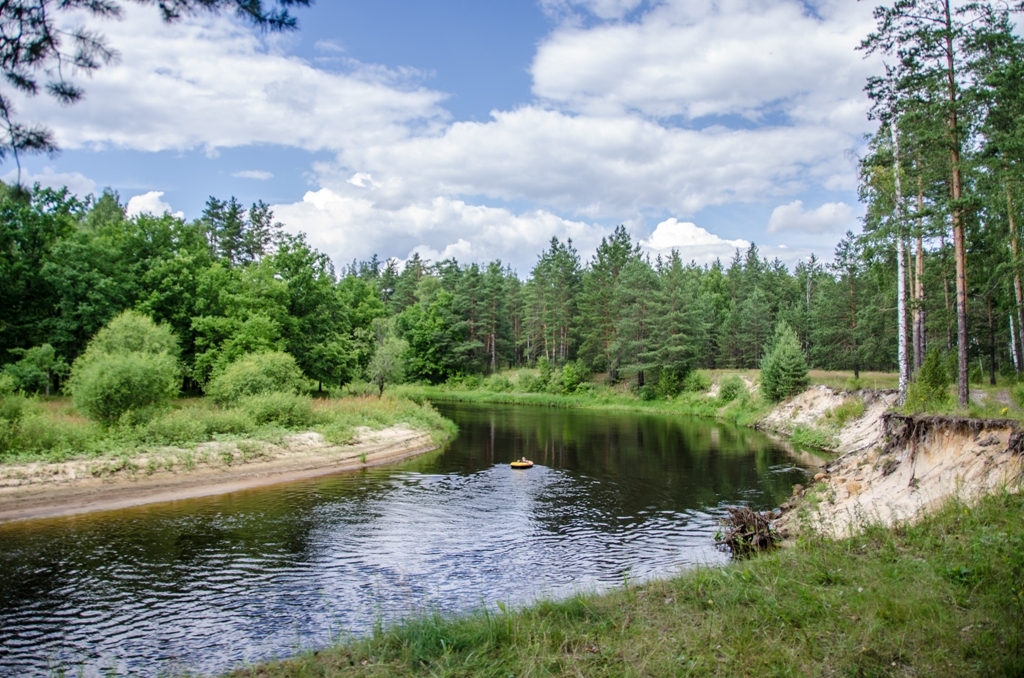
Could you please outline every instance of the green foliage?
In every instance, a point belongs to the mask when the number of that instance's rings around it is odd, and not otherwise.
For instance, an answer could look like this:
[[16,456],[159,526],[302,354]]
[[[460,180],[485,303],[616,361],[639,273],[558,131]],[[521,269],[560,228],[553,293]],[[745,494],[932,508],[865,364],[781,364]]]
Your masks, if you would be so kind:
[[141,426],[131,434],[138,442],[162,445],[183,445],[210,440],[219,435],[239,436],[251,433],[257,428],[256,421],[243,409],[209,409],[201,407],[187,407],[166,412]]
[[257,425],[274,424],[290,429],[305,428],[311,426],[315,421],[311,398],[290,393],[280,392],[264,392],[257,395],[251,395],[241,398],[238,402],[238,408],[249,416]]
[[236,402],[243,397],[271,393],[283,393],[296,394],[303,388],[302,373],[293,357],[286,353],[278,351],[253,354],[244,356],[229,365],[212,379],[206,388],[207,394],[216,402],[223,404]]
[[4,397],[13,394],[18,390],[19,384],[18,380],[13,376],[5,372],[0,372],[0,397]]
[[[590,375],[582,361],[569,361],[557,370],[549,371],[547,391],[554,394],[566,394],[575,393]],[[543,370],[541,378],[543,380]]]
[[104,326],[90,341],[87,350],[79,360],[87,361],[93,356],[138,353],[153,355],[165,354],[173,358],[179,355],[179,347],[177,339],[169,326],[155,323],[151,318],[139,312],[129,310],[121,313]]
[[393,323],[379,319],[374,321],[375,332],[379,337],[373,354],[366,368],[366,375],[368,380],[377,386],[379,397],[383,395],[385,386],[390,383],[400,383],[405,373],[405,357],[409,350],[409,346],[407,342],[394,335]]
[[718,399],[725,404],[736,400],[739,396],[748,393],[742,378],[734,374],[723,378],[719,386]]
[[833,450],[837,446],[838,442],[834,434],[826,430],[811,426],[801,426],[797,425],[790,436],[791,442],[795,445],[813,448],[823,450]]
[[761,392],[768,401],[777,402],[800,393],[807,388],[809,381],[807,366],[797,337],[787,323],[783,322],[777,326],[774,338],[761,363]]
[[76,408],[90,418],[108,425],[113,424],[129,411],[137,411],[159,406],[168,402],[179,391],[179,367],[176,360],[168,354],[129,353],[92,355],[87,351],[88,360],[82,365],[76,362],[70,383]]
[[711,388],[712,384],[711,377],[705,372],[696,370],[689,373],[684,380],[682,386],[683,391],[691,393],[705,393]]
[[826,412],[825,417],[826,421],[838,429],[843,428],[847,422],[858,419],[863,416],[865,409],[864,401],[860,397],[848,398],[848,399],[838,406]]
[[20,357],[17,362],[6,365],[3,370],[4,377],[14,385],[14,389],[29,393],[37,393],[41,392],[49,395],[52,382],[55,376],[67,374],[69,368],[62,356],[57,355],[55,349],[49,343],[28,349],[10,349],[9,352]]
[[508,392],[512,391],[514,387],[511,381],[506,375],[494,374],[488,377],[483,383],[483,388],[488,391],[497,393],[504,392]]
[[909,385],[904,406],[905,411],[913,413],[931,410],[944,410],[951,405],[952,399],[950,391],[951,381],[948,369],[948,362],[937,348],[932,348],[926,355],[925,361],[919,371],[915,380]]

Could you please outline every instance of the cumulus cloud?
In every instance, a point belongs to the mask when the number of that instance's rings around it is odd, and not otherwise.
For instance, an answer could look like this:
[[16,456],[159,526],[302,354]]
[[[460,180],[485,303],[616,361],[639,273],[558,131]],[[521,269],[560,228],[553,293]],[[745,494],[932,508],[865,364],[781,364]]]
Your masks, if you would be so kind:
[[128,200],[126,211],[127,216],[132,217],[142,214],[147,214],[155,216],[161,216],[167,212],[178,218],[184,218],[184,213],[180,211],[172,212],[172,206],[161,199],[165,192],[159,191],[151,191],[144,194],[134,196]]
[[766,114],[780,111],[796,119],[839,125],[855,132],[865,129],[867,102],[862,90],[865,78],[878,68],[874,60],[864,60],[854,49],[872,26],[871,7],[865,4],[820,2],[813,9],[798,0],[713,2],[697,0],[668,0],[645,13],[638,21],[608,23],[592,27],[565,26],[540,43],[532,68],[536,95],[573,111],[612,116],[633,110],[655,117],[682,116],[691,119],[712,115],[739,115],[758,120]]
[[268,180],[273,178],[273,173],[261,170],[244,170],[233,173],[232,176],[238,178],[244,178],[260,180]]
[[678,250],[683,261],[695,261],[705,264],[718,258],[727,258],[737,249],[747,249],[751,243],[742,239],[728,240],[715,235],[691,222],[681,222],[673,217],[658,224],[648,239],[640,242],[641,246],[651,254],[667,255],[673,250]]
[[[58,188],[67,187],[71,193],[80,196],[95,194],[97,186],[95,181],[78,172],[59,172],[53,167],[48,166],[35,175],[26,170],[22,170],[20,178],[22,185],[32,186],[38,183],[41,187],[52,188]],[[12,169],[0,178],[4,183],[13,184],[19,181],[17,169]]]
[[565,240],[571,238],[581,251],[592,251],[607,230],[599,226],[565,219],[544,210],[533,210],[517,213],[507,209],[476,205],[444,197],[390,208],[376,204],[368,198],[324,188],[306,193],[301,203],[273,205],[275,214],[288,230],[306,232],[312,244],[340,263],[372,256],[407,258],[414,252],[434,261],[450,257],[466,262],[500,259],[526,274],[553,235]]
[[99,26],[122,56],[120,63],[102,68],[85,83],[86,99],[72,107],[60,107],[45,95],[22,101],[18,108],[25,117],[52,127],[64,148],[122,148],[152,150],[231,147],[262,143],[284,144],[309,150],[338,149],[350,144],[387,143],[412,133],[428,131],[445,120],[448,114],[437,105],[446,95],[417,86],[412,73],[349,61],[342,72],[319,69],[304,60],[269,48],[265,38],[229,18],[196,17],[168,27],[152,7],[125,7],[126,20]]
[[767,229],[769,233],[775,233],[789,231],[799,231],[816,234],[841,232],[851,227],[855,221],[852,208],[844,203],[826,203],[813,210],[805,210],[802,201],[797,200],[788,204],[779,206],[774,209],[769,220]]
[[386,145],[351,149],[339,155],[337,165],[317,165],[321,185],[333,188],[355,182],[376,184],[375,199],[397,204],[440,194],[482,196],[504,200],[529,200],[591,218],[620,218],[648,208],[662,208],[689,215],[709,205],[782,196],[826,181],[853,187],[853,169],[844,154],[851,142],[848,136],[826,126],[776,127],[747,130],[714,129],[701,131],[671,128],[634,116],[611,118],[575,116],[530,105],[510,112],[496,112],[489,122],[458,122],[439,135],[412,138]]

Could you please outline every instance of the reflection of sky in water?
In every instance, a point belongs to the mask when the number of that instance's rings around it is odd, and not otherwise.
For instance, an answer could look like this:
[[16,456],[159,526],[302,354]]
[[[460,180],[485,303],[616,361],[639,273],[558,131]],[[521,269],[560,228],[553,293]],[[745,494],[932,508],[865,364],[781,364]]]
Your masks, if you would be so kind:
[[[242,661],[287,654],[299,647],[326,644],[339,634],[365,634],[378,620],[390,621],[425,610],[464,611],[501,601],[523,604],[537,597],[559,597],[674,573],[689,564],[723,562],[712,544],[720,505],[732,502],[773,503],[776,486],[787,489],[802,473],[760,437],[718,435],[720,424],[688,423],[713,430],[679,433],[668,423],[631,416],[589,417],[550,410],[524,417],[521,410],[482,412],[451,412],[463,431],[448,450],[398,469],[329,478],[239,494],[0,528],[0,566],[7,576],[0,580],[0,676],[47,675],[47,659],[93,676],[110,667],[140,675],[186,669],[217,672]],[[513,471],[506,465],[526,446],[542,450],[565,466]],[[714,441],[732,453],[686,448],[690,439]],[[696,487],[712,502],[691,499]]]

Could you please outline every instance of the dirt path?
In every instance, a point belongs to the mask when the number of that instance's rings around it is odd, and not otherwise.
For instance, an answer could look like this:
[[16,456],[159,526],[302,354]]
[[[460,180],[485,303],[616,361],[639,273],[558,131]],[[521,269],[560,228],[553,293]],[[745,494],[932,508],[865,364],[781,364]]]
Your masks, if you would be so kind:
[[192,450],[168,448],[130,459],[102,459],[4,466],[0,467],[0,522],[74,514],[220,494],[397,462],[436,448],[429,434],[400,425],[377,431],[361,428],[354,444],[337,446],[326,441],[318,433],[310,432],[287,436],[278,443],[243,441],[205,443]]

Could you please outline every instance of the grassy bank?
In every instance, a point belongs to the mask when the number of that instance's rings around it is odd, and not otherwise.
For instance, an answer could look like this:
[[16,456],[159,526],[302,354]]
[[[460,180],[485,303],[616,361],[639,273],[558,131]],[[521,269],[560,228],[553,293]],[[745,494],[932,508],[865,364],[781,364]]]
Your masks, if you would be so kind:
[[871,528],[862,536],[840,541],[804,540],[792,547],[718,568],[701,568],[675,578],[513,611],[492,610],[457,618],[429,616],[375,632],[372,638],[238,670],[232,676],[286,677],[327,676],[790,676],[819,675],[862,676],[1017,676],[1024,672],[1024,497],[1002,493],[970,508],[954,502],[920,524],[893,529]]
[[651,400],[645,400],[631,393],[604,387],[598,387],[587,393],[563,395],[547,393],[528,393],[513,391],[490,391],[480,388],[413,385],[406,385],[393,388],[394,393],[420,402],[435,401],[466,402],[480,404],[510,404],[554,407],[641,411],[662,414],[712,417],[736,423],[742,426],[751,425],[757,421],[770,409],[770,405],[754,395],[747,395],[728,401],[702,393],[683,393],[672,398]]
[[455,425],[441,416],[428,404],[419,404],[399,396],[320,399],[282,394],[252,397],[237,406],[222,407],[205,398],[179,399],[168,409],[124,418],[114,426],[104,427],[81,416],[68,398],[34,399],[12,396],[0,400],[0,463],[54,462],[103,457],[127,458],[156,449],[168,447],[192,448],[204,442],[226,440],[280,442],[286,434],[304,431],[316,431],[335,444],[347,444],[355,439],[357,426],[377,430],[400,423],[430,432],[439,443],[455,434]]

